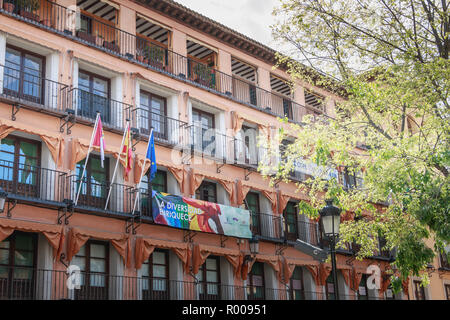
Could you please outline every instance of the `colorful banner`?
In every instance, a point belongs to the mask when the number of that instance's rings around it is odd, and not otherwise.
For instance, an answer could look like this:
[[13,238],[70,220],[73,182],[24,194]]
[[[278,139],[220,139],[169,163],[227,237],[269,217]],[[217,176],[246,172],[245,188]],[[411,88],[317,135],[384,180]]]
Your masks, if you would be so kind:
[[198,231],[242,238],[252,238],[252,233],[250,227],[251,216],[249,211],[239,208],[198,200],[163,193],[153,192],[152,211],[153,219],[155,223],[188,230]]

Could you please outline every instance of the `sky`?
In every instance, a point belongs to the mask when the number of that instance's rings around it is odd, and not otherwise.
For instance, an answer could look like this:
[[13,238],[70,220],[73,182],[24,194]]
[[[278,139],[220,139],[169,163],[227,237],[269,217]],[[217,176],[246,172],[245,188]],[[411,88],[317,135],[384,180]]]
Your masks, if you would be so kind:
[[272,48],[275,48],[275,43],[272,39],[270,25],[276,21],[271,13],[273,9],[279,2],[279,0],[174,0],[177,2],[201,14],[226,26]]

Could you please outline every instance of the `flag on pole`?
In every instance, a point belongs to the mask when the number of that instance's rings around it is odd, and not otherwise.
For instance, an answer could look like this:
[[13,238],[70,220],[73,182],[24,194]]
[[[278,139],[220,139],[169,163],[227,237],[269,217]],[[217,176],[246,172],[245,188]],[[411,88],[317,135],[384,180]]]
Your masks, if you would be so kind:
[[130,126],[128,126],[128,130],[127,131],[123,148],[122,152],[125,153],[126,157],[125,162],[125,177],[128,178],[128,175],[132,168],[132,146],[131,137]]
[[150,181],[152,181],[155,177],[157,170],[156,159],[155,152],[155,148],[154,139],[153,128],[151,133],[147,151],[146,158],[150,160]]
[[100,147],[101,161],[101,167],[104,168],[104,152],[105,146],[104,135],[100,114],[98,117],[98,124],[96,128],[96,132],[94,133],[94,137],[93,146],[95,146]]

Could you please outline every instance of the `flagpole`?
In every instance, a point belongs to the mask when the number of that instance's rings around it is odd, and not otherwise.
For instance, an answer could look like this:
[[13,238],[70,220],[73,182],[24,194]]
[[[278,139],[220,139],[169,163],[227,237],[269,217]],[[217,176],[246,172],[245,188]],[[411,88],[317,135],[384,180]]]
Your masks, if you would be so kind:
[[[139,199],[140,191],[141,180],[142,180],[144,174],[145,166],[147,161],[147,157],[145,157],[144,163],[142,167],[141,173],[137,189],[138,189],[137,194],[133,208],[132,214],[133,216],[135,211],[137,200]],[[153,133],[153,129],[152,127],[149,137],[149,139],[146,151],[147,154],[149,146],[150,145],[151,137]]]
[[80,186],[79,184],[78,191],[76,197],[75,204],[74,204],[76,207],[79,198],[79,194],[80,194],[83,181],[84,175],[86,171],[86,167],[88,163],[89,157],[91,150],[95,134],[96,130],[98,126],[98,122],[100,114],[101,113],[97,112],[96,121],[94,127],[94,129],[92,133],[89,147],[85,162],[84,167],[80,181]]
[[[118,158],[116,162],[115,167],[110,185],[106,202],[105,209],[106,210],[108,205],[112,189],[112,186],[114,182],[115,177],[119,162],[120,162],[120,158],[123,151],[123,147],[127,134],[129,126],[129,120],[127,120],[127,124],[125,129],[119,152]],[[128,157],[128,153],[126,156]]]

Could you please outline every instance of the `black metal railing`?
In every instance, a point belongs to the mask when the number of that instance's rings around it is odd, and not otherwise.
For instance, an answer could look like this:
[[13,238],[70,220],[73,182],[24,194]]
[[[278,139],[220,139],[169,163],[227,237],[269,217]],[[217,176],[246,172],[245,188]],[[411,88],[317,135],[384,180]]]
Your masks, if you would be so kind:
[[[233,75],[226,74],[207,65],[178,54],[165,47],[156,44],[146,39],[124,31],[113,25],[91,16],[81,14],[50,1],[42,0],[38,9],[31,10],[22,6],[20,0],[8,0],[14,7],[11,13],[6,8],[2,11],[35,23],[42,26],[64,34],[84,43],[113,54],[121,56],[139,63],[146,67],[168,73],[181,79],[190,81],[208,89],[232,98],[241,103],[247,104],[280,117],[286,117],[295,122],[300,122],[305,114],[321,114],[325,110],[320,110],[311,106],[301,105],[295,102],[289,97],[265,90],[250,82],[245,81]],[[76,24],[77,16],[82,23]]]
[[134,108],[126,112],[126,113],[131,115],[132,122],[130,126],[139,128],[139,133],[145,136],[149,135],[153,126],[155,142],[163,144],[182,147],[188,145],[189,137],[187,129],[187,123],[156,112],[150,112],[148,108]]
[[230,159],[233,159],[233,157],[229,151],[231,152],[231,148],[227,147],[232,144],[233,138],[219,132],[215,129],[211,128],[208,129],[195,124],[186,127],[190,135],[190,145],[191,149],[195,152],[201,153],[205,156],[211,157],[225,162]]
[[320,232],[319,225],[318,223],[310,222],[299,221],[297,222],[298,228],[298,239],[299,239],[310,244],[319,247],[323,246],[322,245],[321,236]]
[[251,230],[253,234],[265,239],[282,239],[283,234],[282,221],[282,217],[279,215],[272,214],[251,212]]
[[[331,300],[335,298],[333,294],[326,294],[324,290],[308,291],[301,290],[301,294],[294,294],[290,287],[275,289],[262,286],[243,286],[227,285],[220,283],[210,283],[195,281],[182,281],[163,278],[154,278],[143,276],[136,277],[112,275],[101,272],[87,272],[80,270],[69,273],[65,271],[40,269],[32,267],[20,266],[6,266],[0,265],[0,300],[147,300],[293,300],[297,299],[314,300]],[[340,294],[340,300],[358,300],[356,293],[352,295]],[[366,300],[384,300],[374,295],[367,295],[360,298]]]
[[43,78],[38,74],[34,74],[11,67],[0,65],[0,80],[2,85],[0,87],[0,95],[9,99],[17,100],[19,102],[23,104],[30,104],[38,108],[53,110],[66,110],[67,100],[68,86],[48,79]]
[[245,139],[235,137],[233,140],[234,144],[234,149],[235,163],[241,165],[249,167],[256,169],[261,162],[265,160],[265,158],[268,153],[268,149],[265,147],[258,147],[254,139],[253,142],[246,142]]
[[131,105],[111,99],[107,96],[103,96],[96,94],[77,88],[73,88],[69,90],[68,99],[71,107],[75,112],[76,116],[92,122],[96,120],[97,112],[100,112],[102,121],[103,124],[108,127],[118,129],[124,129],[126,120],[136,118]]
[[65,187],[65,183],[66,173],[50,169],[43,168],[36,166],[24,164],[17,162],[13,162],[5,160],[0,160],[0,185],[7,193],[19,196],[46,201],[59,202],[63,201],[63,191]]
[[[65,198],[75,201],[77,196],[78,190],[80,190],[77,206],[95,210],[105,210],[108,212],[128,215],[132,213],[136,193],[134,187],[116,183],[110,184],[109,182],[101,181],[96,181],[93,177],[91,178],[84,177],[81,187],[80,186],[81,178],[75,175],[68,175],[67,180],[65,194]],[[110,193],[110,197],[108,202],[108,206],[106,207],[108,193]]]

